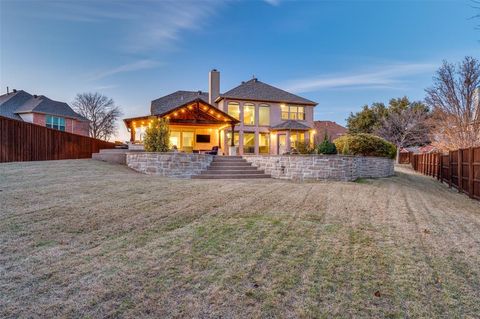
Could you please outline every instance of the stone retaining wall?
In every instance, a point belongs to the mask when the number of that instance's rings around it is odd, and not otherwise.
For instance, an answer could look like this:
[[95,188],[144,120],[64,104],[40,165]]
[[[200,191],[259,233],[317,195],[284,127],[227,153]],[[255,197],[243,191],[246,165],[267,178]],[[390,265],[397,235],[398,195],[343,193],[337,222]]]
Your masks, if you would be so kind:
[[394,173],[394,160],[386,158],[376,157],[348,156],[338,155],[244,155],[243,157],[254,166],[264,170],[274,178],[297,180],[330,180],[353,181],[359,178],[374,178],[392,176]]
[[210,164],[213,158],[213,155],[185,153],[178,153],[134,152],[129,152],[126,156],[126,160],[127,166],[141,173],[158,175],[170,177],[185,178],[200,174],[201,171],[206,169]]

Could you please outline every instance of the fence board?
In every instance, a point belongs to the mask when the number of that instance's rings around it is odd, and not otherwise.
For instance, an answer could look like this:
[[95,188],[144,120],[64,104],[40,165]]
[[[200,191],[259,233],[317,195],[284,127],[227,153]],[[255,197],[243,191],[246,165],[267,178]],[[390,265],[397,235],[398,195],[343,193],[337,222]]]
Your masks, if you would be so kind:
[[52,129],[30,123],[20,121],[0,116],[0,162],[29,161],[36,161],[66,159],[70,159],[91,158],[92,153],[96,153],[101,149],[107,149],[114,148],[115,144],[108,142],[88,137]]
[[475,199],[480,200],[480,147],[474,148],[462,149],[451,151],[447,154],[432,153],[426,154],[414,154],[411,160],[411,164],[414,170],[428,176],[436,177],[440,182],[448,183],[449,187],[454,187],[460,192],[462,192]]

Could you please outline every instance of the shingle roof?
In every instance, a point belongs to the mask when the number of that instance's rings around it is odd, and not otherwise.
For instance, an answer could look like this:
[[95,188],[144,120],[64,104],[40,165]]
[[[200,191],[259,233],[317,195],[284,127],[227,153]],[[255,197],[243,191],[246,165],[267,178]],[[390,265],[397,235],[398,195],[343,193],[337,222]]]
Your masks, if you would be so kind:
[[82,121],[87,121],[89,120],[77,113],[66,103],[52,100],[42,95],[37,97],[33,96],[27,101],[16,109],[15,113],[26,113],[35,112],[66,117],[73,118]]
[[347,133],[347,129],[333,121],[314,121],[314,127],[316,131],[315,140],[316,144],[320,143],[324,140],[325,133],[327,133],[329,140],[332,141],[337,138]]
[[206,103],[209,103],[208,93],[199,91],[177,91],[173,93],[162,97],[152,101],[151,104],[151,115],[158,115],[163,114],[172,110],[178,107],[186,104],[195,100],[199,98]]
[[298,121],[294,120],[287,120],[277,125],[271,127],[271,130],[308,130],[312,129],[308,126]]
[[317,105],[317,103],[312,101],[264,83],[255,78],[243,83],[242,84],[220,95],[217,101],[221,100],[223,98],[237,99],[252,100],[276,102],[281,102],[297,104],[313,105]]
[[7,93],[0,96],[0,115],[6,117],[18,120],[22,120],[20,116],[15,112],[19,105],[23,105],[27,101],[32,98],[32,95],[22,90],[17,90],[19,91]]

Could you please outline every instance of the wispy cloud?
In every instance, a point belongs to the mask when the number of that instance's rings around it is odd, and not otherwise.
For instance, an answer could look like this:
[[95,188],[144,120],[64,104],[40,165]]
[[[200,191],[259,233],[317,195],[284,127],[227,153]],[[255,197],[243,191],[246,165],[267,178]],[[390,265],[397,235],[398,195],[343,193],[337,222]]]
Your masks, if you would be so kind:
[[139,60],[134,62],[122,65],[98,72],[91,76],[89,80],[97,80],[121,73],[136,71],[155,68],[161,66],[161,62],[150,60]]
[[280,0],[265,0],[263,1],[273,6],[278,6],[280,4]]
[[386,88],[397,88],[406,83],[406,77],[432,71],[437,67],[435,64],[419,63],[402,63],[388,65],[381,67],[376,67],[368,71],[345,74],[335,74],[325,75],[303,79],[293,80],[283,84],[283,87],[292,92],[301,93],[317,91],[322,89],[343,88],[375,88],[379,89]]

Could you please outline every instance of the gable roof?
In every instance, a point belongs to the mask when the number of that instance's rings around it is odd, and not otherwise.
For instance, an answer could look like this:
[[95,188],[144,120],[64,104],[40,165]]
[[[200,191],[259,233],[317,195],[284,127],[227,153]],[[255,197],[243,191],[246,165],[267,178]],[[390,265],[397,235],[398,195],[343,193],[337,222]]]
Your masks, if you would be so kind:
[[318,103],[312,101],[288,92],[262,82],[255,78],[243,83],[242,84],[220,95],[216,100],[217,102],[224,98],[234,99],[249,100],[272,102],[282,102],[296,104],[312,105],[313,106],[317,105]]
[[208,104],[208,93],[200,91],[177,91],[170,94],[159,98],[151,102],[151,115],[159,115],[164,114],[174,109],[192,102],[199,99]]
[[298,121],[294,120],[287,120],[285,121],[272,127],[271,126],[271,130],[309,130],[312,129],[308,126]]
[[314,127],[316,131],[316,133],[315,138],[323,140],[325,134],[326,132],[328,136],[331,141],[338,137],[339,137],[347,133],[347,129],[333,121],[314,121]]
[[15,112],[19,105],[23,105],[27,101],[32,98],[32,95],[22,90],[16,91],[0,95],[0,115],[6,117],[22,121],[22,118]]
[[66,103],[52,100],[44,96],[34,96],[22,90],[20,90],[9,93],[0,96],[0,115],[8,117],[13,119],[22,120],[19,114],[33,112],[72,118],[82,121],[89,121],[89,120],[77,113]]

